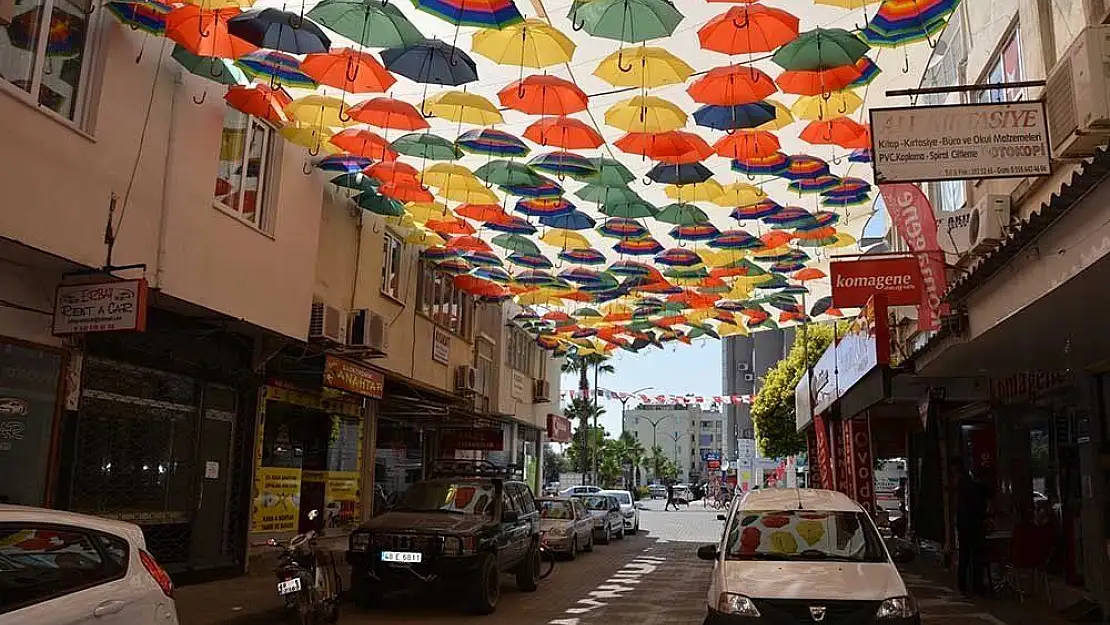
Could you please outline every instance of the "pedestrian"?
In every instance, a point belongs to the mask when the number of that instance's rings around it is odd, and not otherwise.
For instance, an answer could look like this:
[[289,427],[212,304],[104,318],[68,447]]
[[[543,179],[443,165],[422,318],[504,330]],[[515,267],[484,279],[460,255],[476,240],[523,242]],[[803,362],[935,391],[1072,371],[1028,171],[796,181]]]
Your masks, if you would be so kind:
[[679,510],[674,498],[674,486],[672,482],[668,482],[667,487],[667,500],[663,511],[667,511],[668,507],[673,506],[676,511]]
[[950,473],[956,481],[956,526],[958,553],[958,590],[962,595],[985,594],[985,553],[988,524],[988,515],[991,492],[981,478],[965,468],[961,458],[957,457],[952,460]]

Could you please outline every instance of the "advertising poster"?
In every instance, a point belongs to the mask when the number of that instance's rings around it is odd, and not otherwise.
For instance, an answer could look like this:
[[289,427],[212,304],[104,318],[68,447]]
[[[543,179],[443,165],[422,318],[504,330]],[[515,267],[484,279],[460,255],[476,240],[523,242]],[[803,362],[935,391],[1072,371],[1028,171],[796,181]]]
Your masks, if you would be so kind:
[[282,532],[293,531],[297,529],[301,483],[301,470],[297,468],[271,467],[259,467],[256,471],[251,521],[251,532]]

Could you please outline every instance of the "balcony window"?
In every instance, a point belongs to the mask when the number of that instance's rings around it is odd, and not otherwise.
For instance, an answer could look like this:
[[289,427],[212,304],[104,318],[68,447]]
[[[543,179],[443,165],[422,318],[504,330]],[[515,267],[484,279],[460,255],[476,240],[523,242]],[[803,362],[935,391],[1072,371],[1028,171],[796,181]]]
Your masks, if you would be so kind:
[[70,121],[80,123],[87,75],[86,60],[89,56],[90,7],[67,0],[16,0],[14,16],[11,25],[0,26],[0,82],[5,82],[25,93],[28,99]]
[[217,176],[214,192],[214,199],[217,206],[233,214],[244,222],[268,234],[272,234],[273,221],[267,209],[267,193],[270,186],[276,182],[271,177],[272,145],[276,143],[272,127],[260,120],[228,107],[225,112],[221,141]]
[[535,343],[531,336],[526,332],[514,326],[509,329],[507,351],[509,367],[515,370],[530,376],[534,375],[534,366]]
[[[1018,82],[1024,80],[1022,53],[1019,28],[1015,25],[1005,39],[999,53],[989,65],[984,77],[980,82],[986,84],[998,84]],[[1009,89],[992,89],[979,92],[978,101],[982,103],[996,103],[1010,101],[1016,101],[1024,99],[1024,90],[1019,87]]]
[[400,239],[387,232],[383,238],[382,282],[381,287],[382,293],[394,299],[400,300],[401,272],[403,245]]
[[471,335],[474,312],[474,300],[471,296],[456,288],[452,276],[440,271],[435,270],[434,265],[425,261],[422,265],[420,276],[418,310],[434,322],[462,338],[469,340]]

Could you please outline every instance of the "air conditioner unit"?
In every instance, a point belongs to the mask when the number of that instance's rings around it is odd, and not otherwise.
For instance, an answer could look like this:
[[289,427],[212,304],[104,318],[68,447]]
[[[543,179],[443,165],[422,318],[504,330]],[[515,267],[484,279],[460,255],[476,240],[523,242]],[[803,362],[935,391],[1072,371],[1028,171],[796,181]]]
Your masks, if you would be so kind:
[[534,381],[533,403],[546,403],[550,401],[550,383],[546,380],[538,379]]
[[1099,25],[1086,28],[1079,36],[1048,75],[1045,90],[1049,134],[1054,158],[1075,158],[1091,156],[1099,146],[1104,145],[1110,137],[1110,50],[1110,26]]
[[474,367],[467,365],[462,365],[456,370],[455,381],[455,388],[457,392],[468,393],[476,393],[479,389],[479,377],[478,370]]
[[745,362],[741,362],[736,365],[738,366],[737,367],[738,371],[747,371],[750,369],[750,365]]
[[312,305],[308,335],[308,339],[323,340],[343,344],[345,340],[346,326],[344,312],[338,308],[316,300]]
[[352,347],[367,348],[384,356],[388,350],[388,324],[383,316],[367,309],[360,309],[351,312],[350,318],[347,344]]
[[981,254],[993,249],[1001,242],[1005,235],[1005,227],[1009,225],[1011,208],[1010,196],[1005,195],[987,195],[979,200],[971,212],[968,227],[968,246],[972,254]]
[[755,380],[755,376],[751,373],[746,373],[743,378],[745,382],[746,381],[750,382]]

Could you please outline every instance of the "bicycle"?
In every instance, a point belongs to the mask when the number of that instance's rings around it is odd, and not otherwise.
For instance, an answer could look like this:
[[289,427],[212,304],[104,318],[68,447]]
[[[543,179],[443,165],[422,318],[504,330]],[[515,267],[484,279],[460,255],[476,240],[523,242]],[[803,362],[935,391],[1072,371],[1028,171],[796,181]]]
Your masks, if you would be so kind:
[[548,577],[553,573],[555,566],[556,556],[555,552],[551,550],[546,540],[547,539],[541,539],[540,548],[540,555],[541,561],[547,564],[546,570],[541,570],[539,577],[542,580]]

